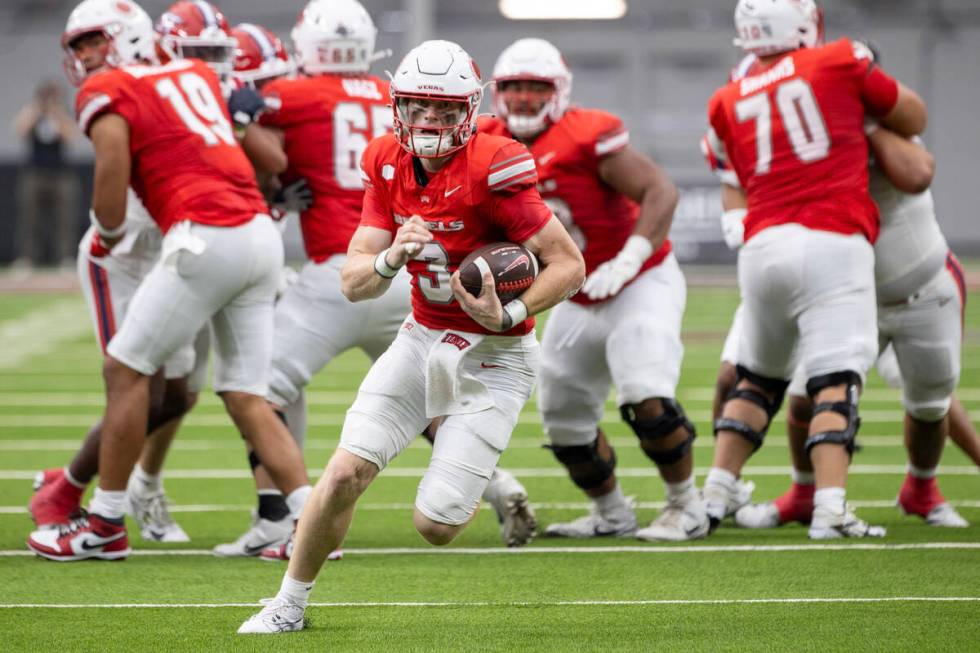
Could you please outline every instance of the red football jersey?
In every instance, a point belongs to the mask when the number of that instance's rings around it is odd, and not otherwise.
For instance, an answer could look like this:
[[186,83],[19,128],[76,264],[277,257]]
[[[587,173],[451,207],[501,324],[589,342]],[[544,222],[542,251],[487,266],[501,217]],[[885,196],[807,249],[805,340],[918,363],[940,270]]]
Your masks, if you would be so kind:
[[727,160],[747,194],[748,214],[745,219],[745,241],[766,227],[786,223],[798,223],[809,228],[848,234],[861,233],[873,243],[878,234],[878,211],[868,192],[868,148],[863,128],[864,115],[884,116],[897,103],[898,83],[874,65],[865,46],[842,39],[825,46],[792,51],[764,70],[748,69],[748,75],[727,84],[715,93],[708,104],[709,132],[708,149]]
[[287,185],[300,178],[306,179],[313,193],[313,205],[300,216],[302,234],[308,258],[319,263],[333,255],[346,253],[351,238],[360,220],[364,189],[359,170],[360,158],[372,138],[391,132],[392,116],[388,94],[388,83],[374,76],[352,77],[323,75],[303,78],[275,80],[264,86],[263,91],[269,110],[260,115],[260,124],[283,129],[285,138],[285,148],[289,163],[287,171],[281,176],[281,183]]
[[163,66],[135,66],[108,70],[89,77],[83,83],[76,99],[77,120],[86,134],[95,117],[112,112],[123,117],[129,125],[132,160],[132,186],[164,234],[176,223],[184,220],[215,226],[234,226],[248,222],[257,214],[267,214],[268,208],[258,189],[253,168],[235,138],[217,77],[205,63],[193,59],[176,61]]
[[[621,150],[629,144],[629,135],[621,120],[612,114],[592,109],[572,108],[530,144],[530,150],[537,162],[538,189],[545,202],[564,225],[582,252],[588,274],[617,255],[632,233],[640,211],[639,205],[606,184],[599,175],[598,166],[603,157]],[[504,121],[496,118],[482,118],[479,124],[480,129],[492,133],[510,136]],[[643,265],[641,272],[662,262],[672,248],[668,239]],[[583,293],[578,293],[570,299],[581,304],[598,303]]]
[[[366,188],[361,224],[389,230],[393,233],[414,214],[425,220],[434,238],[406,267],[412,278],[412,302],[414,318],[424,326],[435,329],[454,329],[474,333],[491,333],[471,319],[456,302],[450,284],[450,276],[468,254],[484,245],[504,241],[522,243],[540,231],[553,216],[534,187],[536,176],[533,158],[525,147],[509,138],[476,133],[440,172],[427,174],[428,181],[424,186],[417,177],[412,156],[401,147],[393,136],[387,135],[372,141],[365,152],[362,162]],[[522,335],[532,331],[534,320],[530,318],[504,335]]]

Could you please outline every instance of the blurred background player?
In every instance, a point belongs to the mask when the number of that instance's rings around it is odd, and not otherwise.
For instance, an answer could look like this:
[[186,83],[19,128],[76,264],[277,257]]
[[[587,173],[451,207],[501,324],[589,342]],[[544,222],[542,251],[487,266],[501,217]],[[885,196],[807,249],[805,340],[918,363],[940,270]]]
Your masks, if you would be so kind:
[[[165,362],[163,371],[153,377],[147,429],[149,436],[127,486],[127,511],[139,525],[143,538],[171,542],[188,542],[188,536],[170,515],[162,483],[162,469],[167,452],[182,418],[195,403],[206,373],[206,346],[202,358],[197,358],[192,343],[188,343]],[[80,283],[95,328],[97,341],[103,353],[124,317],[139,284],[160,257],[161,232],[134,193],[130,189],[127,194],[125,235],[109,250],[102,241],[94,226],[89,228],[78,247],[77,264]],[[110,0],[88,0],[77,7],[70,16],[62,38],[67,70],[72,81],[77,83],[105,68],[107,56],[134,63],[153,60],[154,39],[141,31],[142,16],[136,11],[123,11]],[[91,429],[82,446],[68,466],[39,472],[29,510],[38,526],[63,523],[79,510],[82,494],[97,472],[102,425],[101,421]],[[113,24],[132,39],[126,46],[117,44],[105,34]]]
[[[304,390],[314,375],[339,353],[358,346],[374,361],[388,348],[411,309],[409,274],[397,274],[389,291],[376,299],[352,304],[340,292],[340,276],[350,240],[360,220],[364,189],[359,166],[361,156],[370,139],[390,133],[392,116],[387,82],[368,73],[372,62],[380,56],[374,51],[376,29],[367,11],[355,0],[314,0],[305,7],[291,36],[303,77],[268,82],[262,86],[264,99],[258,119],[261,128],[275,134],[277,138],[245,142],[245,147],[262,175],[278,174],[283,188],[307,188],[313,201],[300,212],[300,223],[308,261],[277,304],[275,338],[269,401],[284,418],[301,448],[307,438]],[[258,509],[252,527],[235,542],[214,547],[218,555],[257,555],[262,541],[280,545],[262,554],[266,558],[287,558],[290,546],[285,540],[293,526],[281,498],[254,455],[250,455],[259,492]],[[486,493],[501,519],[505,542],[512,545],[527,543],[535,528],[525,489],[507,473],[498,469]],[[279,50],[267,32],[250,31],[239,36],[240,41],[267,39],[263,52]],[[273,147],[288,164],[284,169],[261,169],[258,161],[277,160],[276,154],[256,150]],[[244,105],[248,90],[234,93],[231,105]],[[268,69],[282,68],[276,61]]]
[[87,513],[51,529],[36,530],[27,541],[30,548],[43,557],[65,561],[89,558],[121,559],[130,553],[123,517],[126,484],[145,434],[151,380],[166,360],[210,322],[214,339],[215,361],[214,387],[242,434],[264,458],[297,517],[310,489],[298,447],[264,401],[272,342],[273,301],[283,254],[281,240],[255,183],[254,172],[234,137],[215,72],[196,59],[173,61],[165,66],[131,66],[140,60],[126,44],[151,42],[151,21],[137,5],[120,0],[114,3],[115,20],[105,26],[104,35],[112,37],[108,70],[85,77],[76,101],[79,124],[93,143],[96,162],[91,223],[108,250],[125,237],[126,194],[130,181],[163,234],[160,259],[138,287],[119,331],[108,345],[104,370],[107,398],[99,456],[99,483]]
[[[686,540],[704,536],[708,530],[707,515],[694,483],[692,445],[696,433],[675,398],[683,352],[680,331],[687,287],[667,238],[678,196],[675,186],[659,166],[629,146],[629,135],[620,119],[600,110],[569,107],[572,76],[557,48],[542,39],[520,39],[502,52],[494,68],[496,118],[481,122],[481,129],[514,137],[528,146],[536,160],[541,194],[582,251],[588,276],[582,291],[553,310],[543,337],[539,406],[551,450],[594,504],[590,514],[571,522],[548,525],[546,535],[573,537],[632,535],[651,540]],[[646,455],[658,466],[667,488],[667,508],[649,527],[637,530],[636,514],[615,478],[615,451],[599,427],[611,381],[616,385],[621,415],[635,432]]]
[[155,25],[161,62],[194,58],[207,63],[215,72],[224,85],[228,80],[233,70],[237,41],[231,36],[229,22],[223,13],[213,4],[204,0],[181,0],[171,5],[159,18]]
[[[369,371],[345,420],[340,445],[328,464],[298,526],[296,544],[278,596],[242,625],[238,633],[272,633],[301,630],[310,591],[328,553],[343,541],[358,498],[379,472],[435,418],[443,417],[430,462],[418,488],[414,522],[419,533],[432,544],[448,544],[475,515],[479,502],[534,384],[538,357],[532,315],[559,302],[577,289],[584,279],[584,264],[573,242],[535,190],[535,164],[526,148],[510,139],[475,131],[483,87],[477,65],[459,45],[445,41],[427,41],[411,51],[395,71],[390,87],[396,133],[372,140],[361,161],[366,189],[361,223],[354,235],[342,274],[344,295],[354,302],[379,297],[406,264],[413,278],[412,311],[392,344]],[[471,251],[499,240],[522,243],[541,260],[541,273],[523,294],[502,307],[489,270],[479,299],[464,290],[454,270]]]
[[868,193],[867,146],[863,125],[866,112],[900,134],[912,136],[924,130],[927,112],[920,98],[881,71],[865,46],[844,39],[819,47],[819,10],[812,1],[776,0],[762,4],[741,0],[735,11],[736,44],[759,57],[760,71],[720,88],[709,101],[709,145],[718,157],[730,164],[746,194],[745,242],[739,253],[739,284],[743,299],[743,329],[738,348],[737,382],[715,424],[717,438],[714,459],[703,492],[713,527],[726,515],[743,464],[761,444],[770,421],[778,410],[796,362],[797,345],[814,411],[804,449],[815,467],[814,512],[809,531],[810,538],[884,536],[883,528],[870,526],[849,512],[844,501],[847,469],[858,425],[857,406],[860,386],[877,353],[872,243],[878,235],[878,213]]

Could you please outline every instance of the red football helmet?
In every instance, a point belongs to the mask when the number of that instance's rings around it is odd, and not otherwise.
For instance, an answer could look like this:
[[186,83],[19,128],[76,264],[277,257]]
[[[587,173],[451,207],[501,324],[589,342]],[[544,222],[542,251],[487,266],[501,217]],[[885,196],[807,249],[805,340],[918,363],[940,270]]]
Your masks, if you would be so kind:
[[155,27],[159,37],[158,43],[162,61],[177,59],[196,58],[208,63],[219,74],[231,73],[233,66],[234,55],[237,43],[229,34],[230,28],[227,20],[217,7],[204,0],[182,0],[173,4],[162,14]]
[[291,76],[295,70],[295,65],[281,41],[272,31],[264,27],[249,23],[242,23],[232,28],[230,33],[237,43],[234,62],[234,77],[245,84],[259,88],[266,82],[280,77]]

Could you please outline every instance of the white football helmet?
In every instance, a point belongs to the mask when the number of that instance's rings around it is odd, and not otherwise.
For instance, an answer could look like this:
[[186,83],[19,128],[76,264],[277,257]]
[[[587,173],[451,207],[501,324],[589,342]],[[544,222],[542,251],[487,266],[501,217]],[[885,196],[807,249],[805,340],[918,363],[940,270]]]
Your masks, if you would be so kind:
[[105,62],[108,66],[116,67],[141,63],[156,63],[155,35],[151,18],[142,8],[129,0],[84,0],[71,12],[61,39],[61,44],[66,54],[64,62],[65,71],[70,81],[78,86],[88,75],[83,63],[73,54],[71,43],[80,36],[91,33],[102,33],[109,42],[109,48]]
[[[526,138],[535,136],[546,128],[549,122],[557,122],[567,110],[570,102],[572,75],[558,49],[548,41],[536,38],[523,38],[507,47],[499,56],[493,71],[493,79],[495,83],[494,102],[495,111],[506,120],[509,131],[518,138]],[[554,94],[537,115],[531,116],[510,114],[499,85],[504,82],[526,80],[547,82],[554,87]]]
[[[483,93],[480,70],[469,54],[456,43],[442,40],[431,40],[422,43],[407,54],[391,77],[390,91],[394,115],[394,133],[402,147],[411,154],[423,158],[432,158],[445,156],[465,146],[476,129],[476,120]],[[432,102],[448,103],[439,110],[444,114],[451,114],[450,125],[415,124],[413,114],[419,111],[419,107]]]
[[735,13],[734,19],[737,35],[733,42],[736,46],[760,56],[765,56],[798,49],[802,47],[814,47],[823,42],[823,25],[822,12],[814,0],[739,0]]
[[311,0],[302,11],[298,20],[291,32],[291,37],[299,66],[306,74],[333,73],[367,73],[371,63],[382,56],[374,51],[377,30],[369,14],[357,0]]

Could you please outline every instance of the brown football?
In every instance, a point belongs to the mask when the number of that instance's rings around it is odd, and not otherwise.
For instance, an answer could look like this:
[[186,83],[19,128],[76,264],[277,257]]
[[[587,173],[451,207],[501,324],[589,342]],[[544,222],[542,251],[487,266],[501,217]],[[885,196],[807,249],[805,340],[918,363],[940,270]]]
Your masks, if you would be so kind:
[[486,271],[492,272],[496,283],[496,292],[500,300],[504,304],[519,296],[532,284],[538,273],[538,263],[536,257],[527,249],[521,245],[507,242],[499,242],[481,247],[468,255],[459,266],[460,280],[468,292],[477,297],[482,293],[482,278]]

